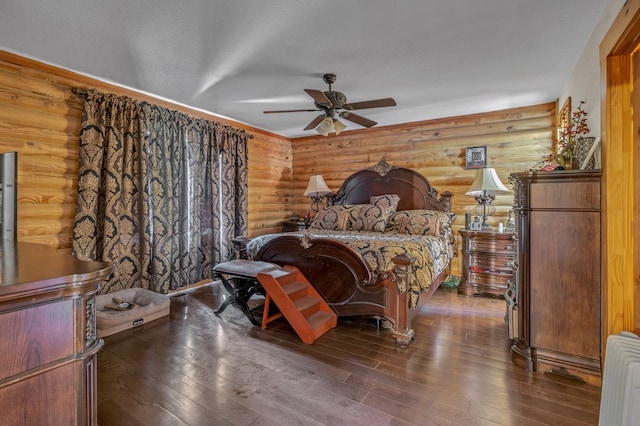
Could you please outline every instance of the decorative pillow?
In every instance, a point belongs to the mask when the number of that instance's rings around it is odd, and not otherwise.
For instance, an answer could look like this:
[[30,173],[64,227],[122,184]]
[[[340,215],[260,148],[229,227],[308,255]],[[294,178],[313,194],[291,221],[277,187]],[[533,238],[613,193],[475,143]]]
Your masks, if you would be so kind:
[[328,207],[318,212],[311,224],[309,228],[316,229],[339,231],[367,231],[384,232],[387,225],[387,221],[391,213],[387,208],[369,204],[357,204],[355,205],[341,205]]
[[439,223],[438,228],[438,233],[439,237],[444,238],[448,238],[452,236],[451,225],[455,218],[456,217],[449,214],[451,213],[440,211],[436,211]]
[[370,204],[381,207],[386,208],[390,213],[394,213],[397,209],[400,199],[399,195],[393,194],[387,194],[383,195],[375,196],[370,197]]
[[384,232],[386,227],[387,222],[391,212],[388,208],[370,204],[359,205],[355,222],[351,226],[351,230],[358,231],[367,231]]
[[349,230],[347,231],[356,230],[362,230],[360,229],[356,229],[358,219],[362,205],[360,203],[355,205],[342,205],[343,216],[341,221],[342,227],[340,230]]
[[312,222],[310,228],[316,229],[340,231],[340,230],[344,230],[344,224],[345,212],[344,206],[338,205],[340,206],[330,206],[319,211]]
[[431,210],[405,210],[393,214],[388,222],[387,231],[396,232],[401,234],[418,235],[428,235],[441,236],[440,229],[442,225],[443,234],[447,233],[447,227],[449,227],[450,218],[447,212]]

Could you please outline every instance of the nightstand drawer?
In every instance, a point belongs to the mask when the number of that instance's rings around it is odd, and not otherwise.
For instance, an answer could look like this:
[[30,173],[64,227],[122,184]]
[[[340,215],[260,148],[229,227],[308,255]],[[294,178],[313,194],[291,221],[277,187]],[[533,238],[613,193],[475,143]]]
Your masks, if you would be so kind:
[[499,253],[515,253],[515,243],[510,240],[491,240],[472,238],[474,239],[467,239],[467,247],[469,251],[488,252]]
[[502,289],[506,289],[508,285],[508,281],[513,281],[513,273],[505,273],[501,274],[497,273],[492,273],[476,272],[470,271],[469,276],[469,284],[472,285],[489,285],[493,287]]
[[478,255],[470,257],[468,265],[471,270],[494,271],[500,271],[511,272],[513,268],[512,269],[513,256],[485,256]]

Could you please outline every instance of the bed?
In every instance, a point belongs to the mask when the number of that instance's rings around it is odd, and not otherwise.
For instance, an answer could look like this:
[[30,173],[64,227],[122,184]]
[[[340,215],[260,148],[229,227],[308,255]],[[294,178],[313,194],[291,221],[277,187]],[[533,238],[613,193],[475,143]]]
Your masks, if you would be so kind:
[[383,160],[374,166],[357,172],[347,178],[336,194],[329,199],[329,206],[318,213],[310,227],[304,231],[263,235],[250,240],[239,240],[239,251],[246,258],[284,265],[297,266],[340,317],[360,315],[384,319],[397,343],[402,346],[408,345],[416,338],[410,322],[429,295],[433,294],[448,273],[451,261],[457,252],[451,226],[455,217],[451,210],[451,193],[443,192],[440,196],[425,177],[413,170],[390,165]]

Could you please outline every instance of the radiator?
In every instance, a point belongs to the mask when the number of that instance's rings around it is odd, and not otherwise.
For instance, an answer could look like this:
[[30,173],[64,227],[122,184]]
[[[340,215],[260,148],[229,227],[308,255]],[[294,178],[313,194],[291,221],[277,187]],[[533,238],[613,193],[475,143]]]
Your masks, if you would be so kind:
[[603,375],[599,420],[599,426],[640,426],[640,337],[632,333],[624,332],[619,335],[612,335],[607,338],[607,342]]

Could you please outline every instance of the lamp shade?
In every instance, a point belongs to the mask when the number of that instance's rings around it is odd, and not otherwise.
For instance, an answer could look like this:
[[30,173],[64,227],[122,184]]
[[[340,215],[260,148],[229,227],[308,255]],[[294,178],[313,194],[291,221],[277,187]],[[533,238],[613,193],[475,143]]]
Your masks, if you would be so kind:
[[483,168],[477,170],[476,176],[466,195],[474,196],[483,194],[500,195],[504,195],[512,193],[502,184],[494,168]]
[[326,118],[322,120],[315,130],[320,134],[324,136],[328,136],[328,134],[335,131],[334,120],[330,117],[326,117]]
[[343,123],[336,119],[335,121],[334,119],[334,126],[336,135],[339,135],[347,126]]
[[338,136],[347,126],[338,120],[331,117],[325,117],[315,129],[318,133],[324,136],[328,136],[330,133],[335,132]]
[[314,197],[321,196],[326,194],[333,193],[326,184],[322,175],[312,175],[309,180],[308,185],[304,193],[304,196]]

